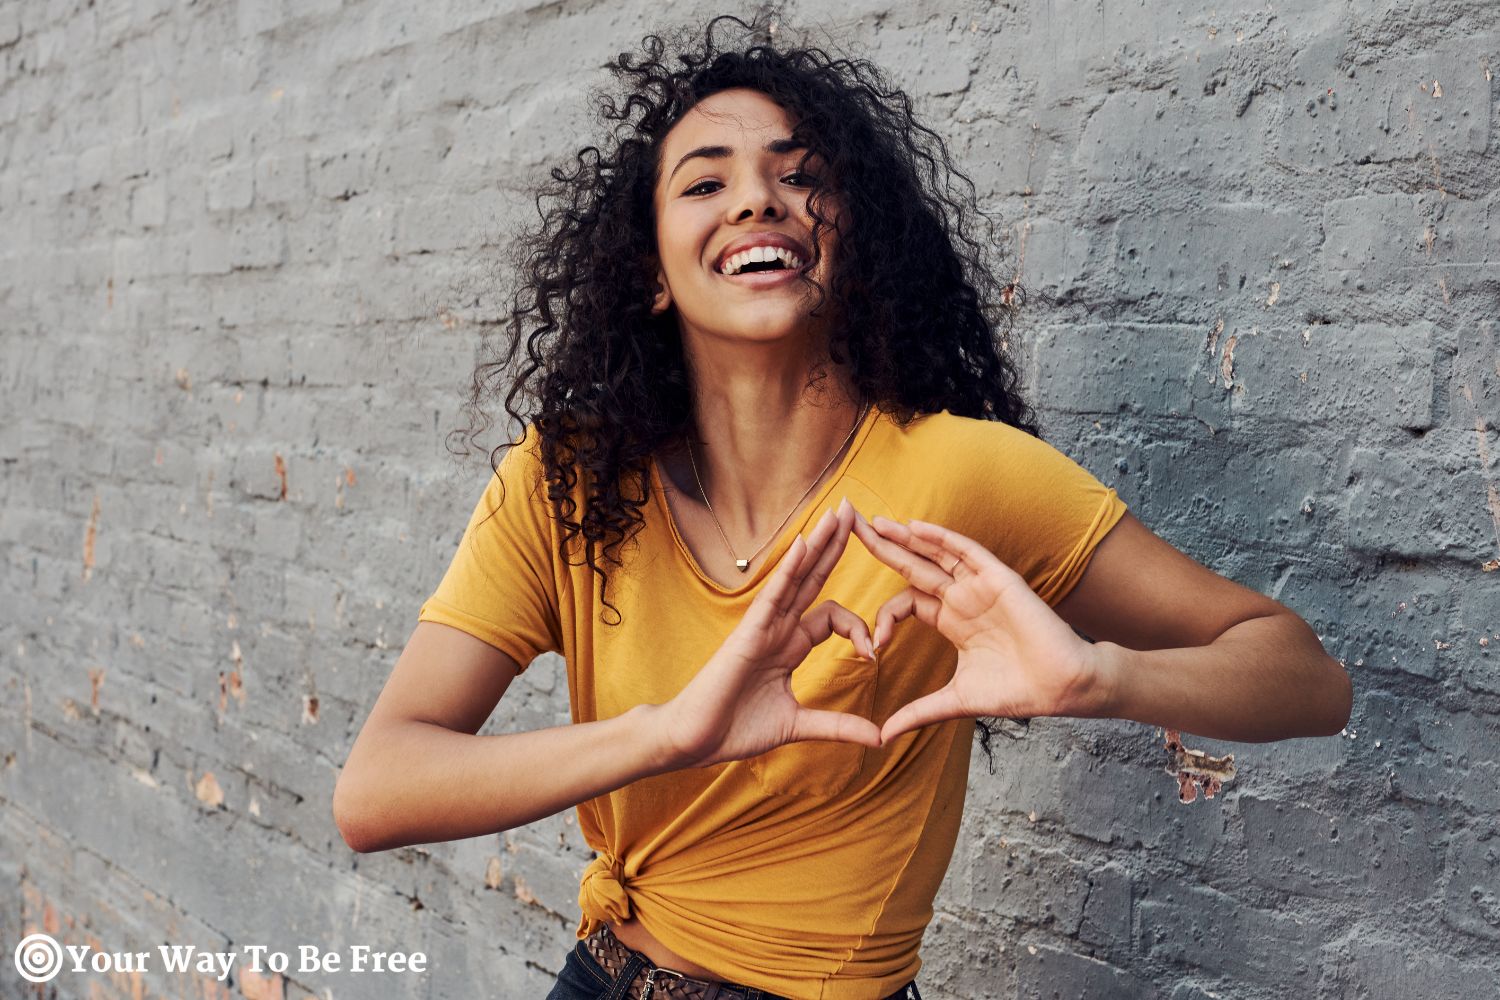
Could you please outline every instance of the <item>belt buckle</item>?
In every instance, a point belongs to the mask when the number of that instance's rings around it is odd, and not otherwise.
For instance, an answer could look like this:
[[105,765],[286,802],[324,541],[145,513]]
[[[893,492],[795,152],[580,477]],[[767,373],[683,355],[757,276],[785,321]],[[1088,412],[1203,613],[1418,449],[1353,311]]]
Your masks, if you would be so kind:
[[690,978],[684,973],[664,967],[652,966],[648,970],[642,989],[639,1000],[650,1000],[656,988],[655,978],[659,974],[676,977],[680,980],[686,980]]

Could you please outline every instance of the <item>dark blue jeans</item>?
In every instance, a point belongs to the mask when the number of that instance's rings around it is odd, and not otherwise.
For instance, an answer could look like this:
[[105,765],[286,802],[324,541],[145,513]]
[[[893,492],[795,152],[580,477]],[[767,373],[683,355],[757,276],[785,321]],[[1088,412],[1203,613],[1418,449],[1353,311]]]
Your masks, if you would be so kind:
[[[618,1000],[625,995],[625,987],[634,979],[638,969],[633,961],[622,973],[623,982],[615,982],[588,952],[580,940],[569,954],[555,984],[544,1000]],[[914,982],[894,993],[885,1000],[922,1000]],[[786,1000],[774,994],[761,994],[762,1000]]]

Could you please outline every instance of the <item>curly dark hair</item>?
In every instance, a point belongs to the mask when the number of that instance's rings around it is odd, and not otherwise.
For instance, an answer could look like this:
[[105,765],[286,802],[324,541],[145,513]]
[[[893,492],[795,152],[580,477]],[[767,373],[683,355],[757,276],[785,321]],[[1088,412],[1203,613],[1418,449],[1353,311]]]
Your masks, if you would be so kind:
[[[504,392],[503,410],[523,428],[536,425],[553,513],[563,532],[563,556],[581,537],[583,558],[608,588],[608,574],[595,554],[620,567],[619,549],[643,523],[641,509],[650,499],[649,456],[693,433],[693,388],[673,309],[653,315],[657,255],[653,200],[664,136],[697,102],[719,91],[746,87],[763,93],[787,110],[807,160],[821,156],[831,183],[815,187],[809,199],[814,255],[825,226],[837,232],[838,246],[826,289],[807,276],[817,295],[814,316],[827,304],[837,319],[828,344],[830,359],[847,367],[857,391],[905,426],[919,414],[940,412],[1004,422],[1040,437],[1033,413],[1017,392],[1018,374],[1004,347],[1023,293],[1016,283],[997,280],[986,262],[987,247],[968,233],[977,221],[994,228],[976,203],[975,184],[954,166],[943,140],[914,116],[911,99],[866,59],[839,57],[811,44],[790,45],[775,11],[763,11],[748,22],[727,14],[669,36],[646,35],[639,53],[626,52],[604,65],[625,87],[623,96],[596,91],[592,98],[607,139],[579,150],[568,168],[554,167],[535,198],[540,221],[513,241],[509,265],[520,279],[509,308],[509,343],[475,368],[467,409],[469,442],[491,425],[484,404]],[[835,189],[847,209],[836,228],[817,208]],[[988,720],[977,720],[981,743],[993,766]],[[573,495],[582,475],[585,501],[581,515]],[[492,470],[508,445],[490,451]]]

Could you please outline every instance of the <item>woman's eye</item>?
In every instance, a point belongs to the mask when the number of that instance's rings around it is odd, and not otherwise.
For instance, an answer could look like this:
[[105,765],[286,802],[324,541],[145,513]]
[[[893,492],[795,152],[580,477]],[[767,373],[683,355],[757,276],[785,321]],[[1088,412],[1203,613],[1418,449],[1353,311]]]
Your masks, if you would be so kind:
[[[817,186],[819,180],[816,175],[803,171],[798,171],[783,177],[781,181],[792,183],[796,186],[809,187]],[[683,196],[692,196],[711,193],[722,184],[715,180],[703,180],[682,191]]]

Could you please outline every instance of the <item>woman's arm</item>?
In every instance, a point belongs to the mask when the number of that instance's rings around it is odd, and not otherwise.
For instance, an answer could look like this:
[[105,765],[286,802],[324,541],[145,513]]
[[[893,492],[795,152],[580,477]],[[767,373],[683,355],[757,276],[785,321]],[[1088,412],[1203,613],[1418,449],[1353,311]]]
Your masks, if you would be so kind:
[[640,705],[614,718],[525,732],[475,736],[518,672],[515,659],[460,630],[426,621],[419,622],[351,751],[333,792],[333,816],[348,847],[364,852],[478,836],[524,825],[669,768],[654,720],[658,705]]
[[1067,622],[1096,641],[1096,685],[1063,714],[1128,719],[1217,739],[1252,742],[1337,734],[1346,724],[1352,707],[1352,682],[1342,665],[1325,651],[1314,629],[1285,605],[1209,570],[1159,537],[1128,512],[1096,547],[1082,578],[1054,610]]
[[[1252,742],[1338,733],[1349,717],[1353,691],[1346,671],[1323,648],[1311,628],[1282,604],[1213,573],[1164,541],[1127,513],[1098,545],[1082,578],[1054,610],[1033,593],[1024,579],[976,541],[945,528],[915,520],[905,524],[879,517],[871,524],[859,518],[855,531],[866,547],[905,577],[911,585],[879,609],[874,636],[877,646],[887,641],[896,623],[911,615],[939,629],[959,650],[955,675],[947,686],[898,710],[883,726],[883,739],[942,719],[989,716],[1025,718],[1037,716],[1121,717],[1214,738]],[[1076,635],[1074,628],[1099,641],[1091,645]]]
[[845,548],[856,514],[847,500],[791,545],[722,646],[669,703],[639,705],[614,718],[520,733],[475,736],[518,672],[515,659],[456,628],[420,621],[354,745],[333,794],[334,819],[348,846],[362,852],[482,835],[527,824],[650,775],[751,757],[796,740],[838,740],[880,746],[879,730],[870,720],[846,713],[804,708],[793,697],[788,678],[814,647],[837,633],[866,655],[874,655],[866,624],[832,599],[809,609]]
[[1236,623],[1208,645],[1140,651],[1104,640],[1094,646],[1100,656],[1097,688],[1067,715],[1129,719],[1222,740],[1264,742],[1296,737],[1337,735],[1347,723],[1352,705],[1352,684],[1342,665],[1327,654],[1312,629],[1297,615],[1289,611]]

